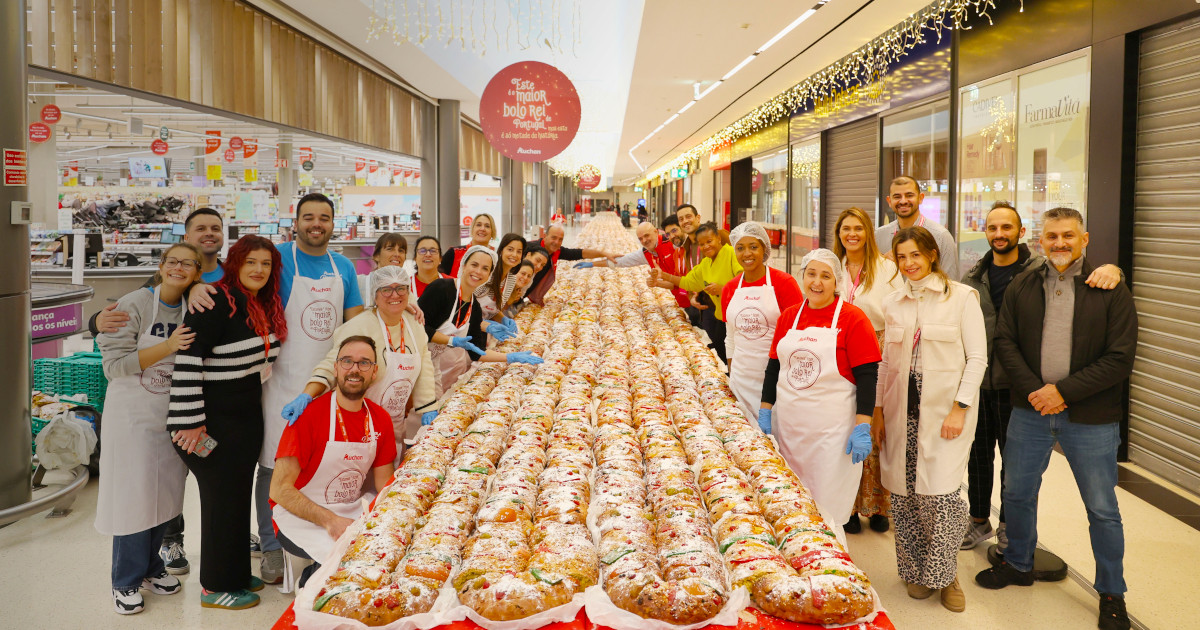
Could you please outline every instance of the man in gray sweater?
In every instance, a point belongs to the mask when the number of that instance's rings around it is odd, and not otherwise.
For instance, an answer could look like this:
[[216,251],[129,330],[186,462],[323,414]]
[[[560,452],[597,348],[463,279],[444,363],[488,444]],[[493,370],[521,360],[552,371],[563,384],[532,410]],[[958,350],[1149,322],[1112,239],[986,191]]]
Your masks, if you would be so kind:
[[876,229],[875,234],[879,251],[887,258],[892,258],[891,251],[892,240],[899,229],[917,226],[925,227],[935,238],[939,250],[938,263],[951,280],[959,280],[958,255],[955,239],[946,228],[922,215],[919,209],[924,197],[916,180],[910,176],[902,175],[892,180],[886,200],[890,207],[897,216],[896,220]]

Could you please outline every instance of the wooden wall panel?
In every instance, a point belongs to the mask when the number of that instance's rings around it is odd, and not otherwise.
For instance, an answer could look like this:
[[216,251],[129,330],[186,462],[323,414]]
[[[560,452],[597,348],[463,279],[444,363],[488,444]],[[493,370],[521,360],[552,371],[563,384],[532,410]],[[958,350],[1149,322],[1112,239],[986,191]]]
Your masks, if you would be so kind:
[[[28,0],[30,8],[28,53],[31,65],[224,110],[383,149],[420,157],[422,118],[419,99],[395,83],[356,64],[241,0]],[[499,158],[484,141],[472,162],[498,174]]]

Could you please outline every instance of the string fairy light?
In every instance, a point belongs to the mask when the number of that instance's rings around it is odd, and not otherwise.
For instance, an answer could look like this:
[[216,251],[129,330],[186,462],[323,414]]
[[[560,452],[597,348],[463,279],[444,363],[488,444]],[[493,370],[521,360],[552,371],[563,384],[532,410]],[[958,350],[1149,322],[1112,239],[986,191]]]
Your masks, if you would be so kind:
[[[527,50],[531,48],[544,48],[554,53],[577,56],[576,45],[582,42],[582,0],[470,0],[450,2],[443,0],[370,0],[371,13],[367,21],[367,42],[386,36],[398,45],[407,43],[422,47],[429,39],[448,47],[454,46],[481,56],[493,51]],[[497,16],[502,13],[508,16],[503,34],[497,26]],[[564,46],[564,37],[569,38],[569,52]]]
[[810,104],[831,102],[834,96],[858,86],[866,88],[881,81],[889,68],[914,48],[928,42],[932,34],[940,44],[943,36],[954,30],[968,30],[972,28],[968,23],[972,16],[985,18],[992,24],[989,10],[994,9],[996,0],[937,0],[833,64],[817,72],[757,107],[749,113],[638,180],[638,185],[643,185],[737,140],[752,135],[789,117],[796,111]]

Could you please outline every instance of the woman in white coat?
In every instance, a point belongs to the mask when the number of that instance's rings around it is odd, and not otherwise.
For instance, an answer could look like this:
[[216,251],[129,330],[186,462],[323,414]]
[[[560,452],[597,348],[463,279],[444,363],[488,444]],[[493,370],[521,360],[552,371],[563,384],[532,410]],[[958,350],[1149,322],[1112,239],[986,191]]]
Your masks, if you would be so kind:
[[731,232],[730,240],[743,271],[724,286],[721,296],[722,310],[725,314],[728,328],[725,342],[730,386],[741,409],[751,418],[755,418],[760,406],[764,377],[769,352],[780,314],[788,308],[801,302],[803,297],[796,279],[789,274],[765,265],[771,254],[770,242],[767,232],[760,224],[748,221],[740,224]]
[[958,490],[965,473],[977,418],[976,399],[986,366],[986,334],[977,292],[968,286],[949,280],[940,268],[936,239],[923,227],[902,228],[893,239],[892,252],[905,279],[904,288],[884,299],[885,333],[873,427],[881,447],[882,482],[891,493],[899,576],[906,582],[910,597],[923,599],[940,589],[942,605],[954,612],[965,610],[965,597],[957,579],[957,553],[967,525],[967,507]]
[[120,614],[134,614],[143,611],[144,602],[139,590],[144,588],[158,594],[173,594],[180,591],[180,581],[168,573],[158,553],[169,521],[181,513],[187,468],[174,451],[166,428],[175,352],[190,347],[195,334],[183,325],[183,297],[189,287],[200,279],[202,256],[197,247],[181,242],[170,247],[162,256],[153,288],[141,288],[119,299],[117,309],[130,315],[128,324],[115,332],[97,336],[105,374],[109,381],[106,395],[107,409],[102,426],[101,473],[95,527],[100,533],[113,536],[112,572],[111,577],[115,611]]
[[781,313],[769,353],[759,413],[759,425],[777,438],[780,453],[811,493],[830,525],[836,529],[849,517],[859,485],[863,460],[871,450],[870,426],[874,404],[879,351],[869,320],[863,312],[838,297],[837,279],[841,276],[840,262],[829,249],[815,249],[803,257],[801,283],[805,301]]
[[[839,281],[844,300],[858,307],[868,316],[881,347],[884,327],[882,306],[884,298],[902,287],[904,281],[897,273],[896,264],[878,251],[871,219],[864,211],[855,206],[842,211],[836,222],[834,232],[837,236],[832,249],[843,264],[843,276]],[[869,517],[870,529],[879,532],[888,531],[890,508],[889,494],[880,481],[879,444],[874,444],[872,452],[864,462],[863,473],[853,512],[844,527],[845,532],[853,534],[861,532],[860,515]]]

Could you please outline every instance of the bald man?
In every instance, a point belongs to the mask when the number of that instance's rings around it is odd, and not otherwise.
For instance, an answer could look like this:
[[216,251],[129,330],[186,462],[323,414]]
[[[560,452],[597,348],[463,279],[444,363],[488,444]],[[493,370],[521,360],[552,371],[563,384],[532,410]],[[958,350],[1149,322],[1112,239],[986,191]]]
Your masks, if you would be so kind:
[[550,253],[549,263],[535,276],[532,282],[532,287],[527,295],[527,299],[540,305],[545,295],[554,284],[556,267],[559,260],[572,261],[578,261],[586,259],[605,258],[611,261],[615,261],[615,257],[603,251],[587,248],[571,248],[562,246],[565,235],[565,231],[561,226],[553,225],[546,231],[546,235],[539,244]]

